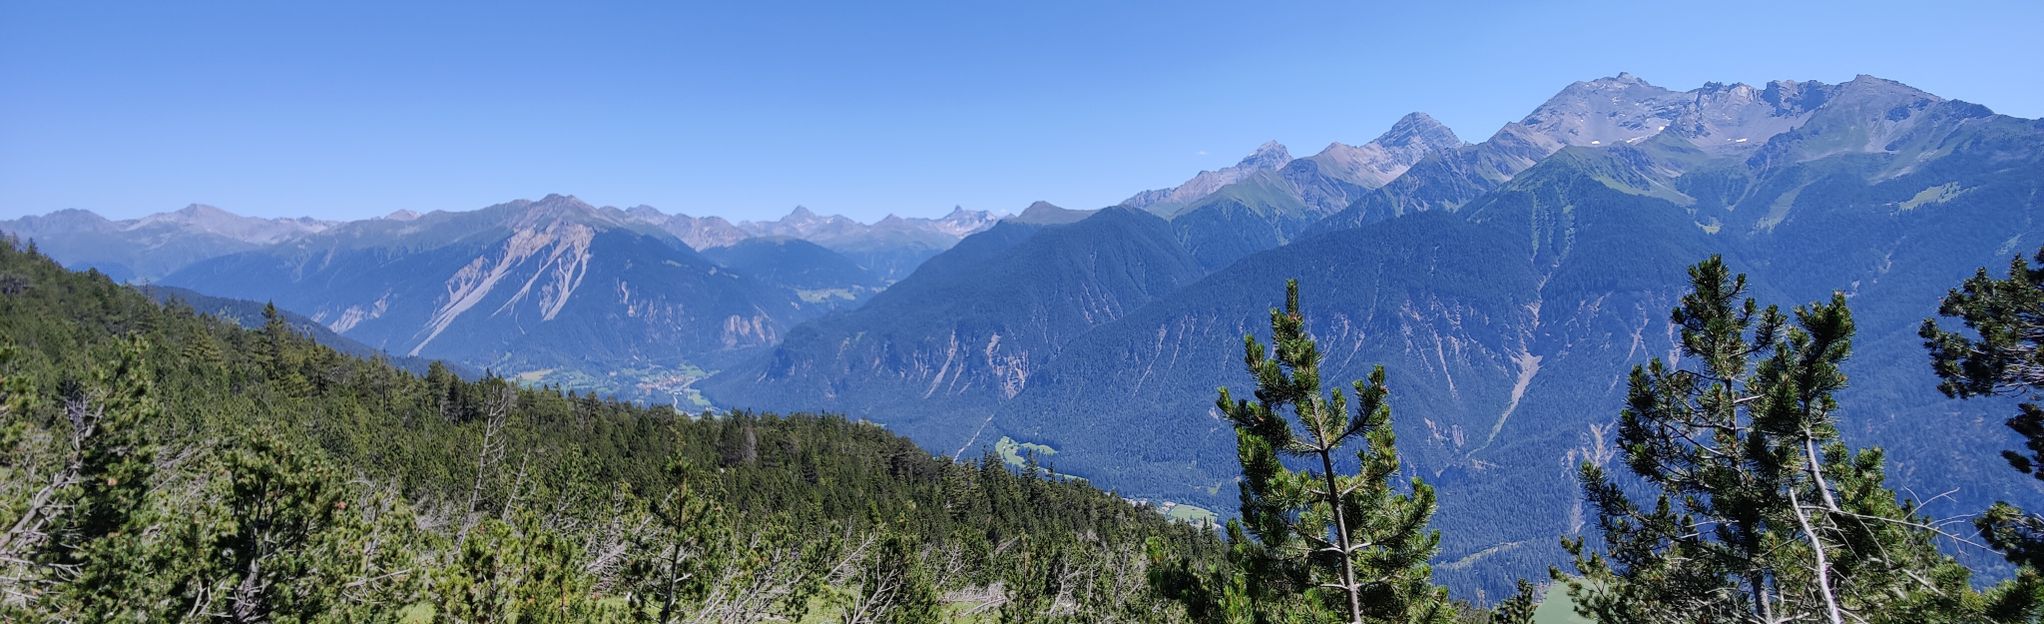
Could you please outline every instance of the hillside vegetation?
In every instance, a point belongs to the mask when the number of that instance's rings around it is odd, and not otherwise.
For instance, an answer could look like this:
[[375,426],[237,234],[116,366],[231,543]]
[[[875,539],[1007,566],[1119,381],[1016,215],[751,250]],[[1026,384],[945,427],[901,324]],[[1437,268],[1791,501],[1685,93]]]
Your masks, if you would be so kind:
[[97,273],[70,273],[33,251],[0,242],[0,330],[6,412],[0,480],[2,620],[33,621],[764,621],[864,611],[890,613],[921,600],[932,613],[1027,621],[1085,613],[1121,621],[1169,621],[1182,614],[1147,590],[1145,545],[1202,558],[1218,551],[1210,533],[1076,482],[1047,480],[1009,469],[995,456],[954,463],[873,425],[829,416],[693,416],[548,389],[521,389],[497,378],[466,382],[438,366],[422,376],[316,345],[272,311],[268,325],[254,332],[172,301],[162,305]]

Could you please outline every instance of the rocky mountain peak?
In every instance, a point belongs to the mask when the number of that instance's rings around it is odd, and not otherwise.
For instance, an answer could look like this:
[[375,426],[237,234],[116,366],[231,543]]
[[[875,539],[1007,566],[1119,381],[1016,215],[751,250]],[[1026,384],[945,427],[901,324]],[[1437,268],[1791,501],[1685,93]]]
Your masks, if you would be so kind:
[[934,220],[933,227],[939,231],[962,238],[973,233],[986,229],[999,220],[1000,216],[984,210],[966,210],[961,207],[954,207],[953,211],[941,218]]
[[1291,161],[1292,157],[1286,147],[1273,139],[1260,145],[1254,151],[1236,164],[1233,168],[1237,169],[1260,170],[1273,170],[1283,166]]
[[51,212],[41,216],[29,215],[8,221],[0,221],[0,229],[16,233],[24,233],[30,237],[54,233],[84,231],[98,231],[118,228],[117,224],[90,210],[74,208],[68,208]]
[[1456,147],[1463,144],[1459,137],[1449,128],[1423,112],[1414,112],[1406,115],[1393,124],[1390,129],[1371,142],[1388,148],[1414,146],[1429,149],[1446,149]]
[[1148,210],[1161,214],[1168,214],[1178,206],[1205,196],[1220,188],[1265,171],[1276,171],[1294,160],[1285,146],[1273,140],[1262,144],[1235,165],[1223,169],[1202,171],[1186,182],[1176,187],[1141,192],[1123,201],[1120,206]]
[[1837,86],[1833,100],[1874,105],[1896,105],[1900,106],[1933,104],[1944,101],[1942,98],[1899,82],[1868,75],[1859,75],[1852,80]]
[[1034,202],[1019,214],[1009,219],[1015,222],[1044,225],[1051,225],[1075,222],[1091,215],[1093,211],[1081,211],[1065,209],[1046,201],[1039,200]]
[[1665,90],[1655,86],[1641,78],[1628,72],[1621,71],[1618,75],[1602,77],[1591,80],[1572,83],[1563,93],[1571,91],[1620,91],[1643,88]]
[[1947,106],[1942,113],[1930,114],[1946,103],[1945,99],[1895,81],[1861,74],[1850,81],[1836,85],[1812,82],[1771,84],[1762,97],[1796,110],[1795,123],[1781,141],[1770,143],[1756,158],[1767,160],[1804,161],[1844,153],[1883,153],[1897,149],[1895,142],[1917,133],[1927,122],[1934,125],[1956,123],[1959,117],[1968,118],[1992,114],[1984,109],[1956,111]]
[[240,218],[240,216],[225,210],[206,204],[193,203],[172,213],[181,218],[191,219],[208,218]]
[[199,233],[213,235],[253,244],[268,244],[326,230],[335,223],[307,218],[264,218],[244,216],[206,204],[194,203],[175,211],[149,215],[136,220],[118,222],[122,229],[134,231]]
[[1710,82],[1688,92],[1691,99],[1670,123],[1667,132],[1708,151],[1720,152],[1752,149],[1804,122],[1812,111],[1828,100],[1835,87],[1816,82],[1774,81],[1761,88],[1742,83]]
[[1806,111],[1822,105],[1836,90],[1834,86],[1816,82],[1801,82],[1793,80],[1776,80],[1768,83],[1761,91],[1759,96],[1761,100],[1779,108]]
[[1692,98],[1685,94],[1658,87],[1628,73],[1622,73],[1618,76],[1574,83],[1548,100],[1517,124],[1531,136],[1525,136],[1551,153],[1565,146],[1593,146],[1626,143],[1659,133],[1678,115]]
[[1425,113],[1413,112],[1402,117],[1385,132],[1369,142],[1357,147],[1334,141],[1318,154],[1303,160],[1316,164],[1320,174],[1370,189],[1382,187],[1414,165],[1431,154],[1460,147],[1465,144],[1450,129]]
[[525,213],[535,215],[565,216],[570,215],[593,215],[597,213],[597,208],[572,195],[554,194],[549,194],[541,199],[525,206]]
[[537,201],[522,201],[510,203],[516,210],[509,215],[508,225],[516,230],[558,223],[573,223],[586,225],[599,224],[615,224],[619,221],[617,212],[607,215],[597,208],[572,195],[549,194]]

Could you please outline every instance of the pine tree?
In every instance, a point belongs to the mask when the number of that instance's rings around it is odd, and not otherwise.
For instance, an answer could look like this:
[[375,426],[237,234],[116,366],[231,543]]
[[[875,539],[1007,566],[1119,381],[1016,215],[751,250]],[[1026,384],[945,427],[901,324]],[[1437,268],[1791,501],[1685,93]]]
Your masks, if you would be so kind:
[[[1237,400],[1223,387],[1216,405],[1234,422],[1244,476],[1240,486],[1243,522],[1261,544],[1258,557],[1272,560],[1252,567],[1251,584],[1276,582],[1304,590],[1349,622],[1446,622],[1452,614],[1444,589],[1433,585],[1428,561],[1438,550],[1439,534],[1426,528],[1436,505],[1432,488],[1416,478],[1404,493],[1391,482],[1399,470],[1383,368],[1379,365],[1366,381],[1353,382],[1356,409],[1350,414],[1349,396],[1338,390],[1323,396],[1319,370],[1321,356],[1301,317],[1297,281],[1288,281],[1285,308],[1270,312],[1274,349],[1267,349],[1252,336],[1245,336],[1245,364],[1257,381],[1256,401]],[[1337,474],[1338,455],[1353,446],[1360,469],[1356,474]],[[1308,467],[1293,471],[1284,460],[1302,461]]]
[[[1966,332],[1944,330],[1934,318],[1923,321],[1920,333],[1932,358],[1933,369],[1941,379],[1940,390],[1952,398],[2011,396],[2026,399],[2005,423],[2025,439],[2024,451],[2003,451],[2003,457],[2016,469],[2044,481],[2044,409],[2035,402],[2044,398],[2044,249],[2038,250],[2033,264],[2013,257],[2006,279],[1993,279],[1984,267],[1943,298],[1938,314],[1961,321]],[[2044,570],[2044,519],[2004,502],[1997,504],[1977,521],[1983,535],[2012,562]]]
[[1564,578],[1580,613],[1608,622],[1966,621],[1980,605],[1967,584],[1967,571],[1935,550],[1933,529],[1883,484],[1879,450],[1853,453],[1837,440],[1835,392],[1846,384],[1839,367],[1849,353],[1853,324],[1843,296],[1796,310],[1793,327],[1780,311],[1745,298],[1746,279],[1731,275],[1719,257],[1691,267],[1692,290],[1671,315],[1680,330],[1682,360],[1673,365],[1657,359],[1632,372],[1618,440],[1627,465],[1657,496],[1649,506],[1635,503],[1618,481],[1591,463],[1580,467],[1587,498],[1596,508],[1605,549],[1593,553],[1581,539],[1563,541],[1575,558],[1578,576]]
[[335,540],[360,522],[359,513],[348,510],[350,497],[341,474],[315,455],[273,434],[254,434],[225,451],[218,469],[226,476],[223,503],[231,522],[208,551],[224,554],[211,560],[225,577],[233,579],[225,595],[225,608],[236,621],[308,619],[339,607],[338,590],[345,581],[338,571],[349,563],[338,559],[345,552],[356,550],[357,546]]
[[[1148,584],[1162,597],[1180,604],[1191,621],[1218,624],[1244,624],[1267,621],[1286,621],[1284,617],[1270,617],[1268,613],[1281,602],[1276,600],[1260,600],[1262,592],[1253,592],[1249,579],[1252,562],[1243,557],[1243,547],[1251,547],[1239,522],[1231,520],[1225,527],[1232,547],[1224,561],[1200,566],[1179,553],[1171,552],[1163,540],[1153,538],[1146,544]],[[1259,603],[1267,607],[1259,612]],[[1272,584],[1259,584],[1262,589]]]
[[638,586],[631,592],[633,612],[650,618],[643,620],[663,624],[680,619],[687,604],[699,599],[709,591],[707,573],[727,551],[731,543],[722,524],[723,512],[699,494],[693,486],[686,463],[678,458],[668,468],[672,483],[669,489],[653,498],[650,510],[654,518],[653,531],[639,537],[638,543],[631,549],[624,576],[637,581]]
[[593,593],[591,580],[576,562],[576,548],[562,536],[539,526],[536,519],[526,515],[513,523],[491,518],[481,521],[457,548],[452,562],[440,569],[433,587],[439,611],[454,621],[478,624],[601,622],[619,622],[627,619],[620,609],[604,604]]
[[224,356],[214,337],[209,333],[202,332],[191,336],[185,341],[182,354],[190,371],[199,374],[219,369],[225,365]]
[[1000,624],[1033,624],[1059,621],[1061,617],[1069,616],[1071,571],[1070,554],[1056,544],[1039,541],[1022,545],[1012,564],[1012,568],[1003,588],[1007,598],[997,613]]
[[129,341],[112,360],[97,367],[89,383],[67,382],[61,390],[63,415],[69,425],[70,461],[57,478],[51,502],[22,520],[31,526],[46,525],[46,531],[29,530],[9,537],[26,538],[42,532],[34,558],[50,576],[52,612],[72,614],[69,619],[92,621],[148,616],[154,606],[144,599],[157,591],[141,587],[150,580],[129,574],[134,562],[148,550],[146,530],[152,518],[147,497],[151,480],[155,475],[155,449],[145,428],[160,412],[146,368],[147,343],[138,339]]
[[304,397],[311,393],[311,385],[302,372],[297,348],[298,336],[273,303],[266,303],[263,313],[265,324],[261,331],[263,364],[264,371],[280,394],[286,397]]
[[1534,624],[1539,595],[1535,586],[1526,580],[1517,581],[1515,594],[1508,598],[1493,609],[1486,620],[1486,624]]
[[864,556],[856,581],[856,591],[842,608],[838,619],[841,624],[931,624],[942,621],[941,601],[934,583],[913,538],[898,532],[891,532],[880,540],[876,551]]

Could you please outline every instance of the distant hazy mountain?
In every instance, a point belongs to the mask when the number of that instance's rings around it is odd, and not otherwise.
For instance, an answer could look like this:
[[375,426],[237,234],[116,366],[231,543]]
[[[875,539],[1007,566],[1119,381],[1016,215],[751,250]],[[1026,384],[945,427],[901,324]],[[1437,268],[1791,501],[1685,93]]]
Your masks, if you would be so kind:
[[[1376,362],[1389,367],[1395,419],[1411,471],[1439,485],[1445,551],[1435,572],[1462,590],[1496,593],[1562,559],[1554,538],[1587,526],[1571,467],[1582,461],[1608,461],[1628,369],[1674,351],[1667,313],[1685,288],[1684,267],[1716,252],[1753,277],[1762,301],[1790,306],[1845,291],[1859,327],[1842,407],[1847,442],[1886,448],[1892,484],[1925,495],[1958,490],[1936,504],[1953,513],[1976,510],[1992,499],[2044,502],[2038,483],[2009,476],[1995,453],[2006,406],[1951,402],[1937,392],[1914,328],[1968,272],[2044,246],[2044,125],[1867,76],[1839,85],[1782,81],[1760,86],[1714,84],[1678,93],[1623,75],[1571,85],[1525,118],[1470,146],[1435,133],[1407,170],[1372,190],[1353,174],[1341,179],[1361,190],[1349,205],[1295,232],[1255,228],[1314,210],[1280,173],[1313,161],[1323,181],[1345,150],[1274,166],[1246,163],[1187,204],[1165,224],[1179,249],[1134,259],[1126,234],[1037,242],[1057,231],[992,230],[933,260],[927,269],[1009,262],[1039,268],[1022,274],[978,272],[984,279],[914,275],[866,307],[799,325],[781,347],[707,384],[715,398],[745,405],[753,392],[886,422],[938,449],[1005,436],[1054,448],[1056,469],[1133,496],[1232,507],[1235,436],[1212,410],[1215,386],[1250,387],[1241,365],[1241,336],[1264,333],[1286,278],[1298,278],[1331,384],[1362,376]],[[1054,303],[1109,298],[1129,305],[1092,319],[1016,310],[1015,291]],[[1115,257],[1124,271],[1075,270],[1095,257]],[[1166,291],[1134,288],[1130,274],[1177,283]],[[1969,429],[1968,435],[1923,436],[1930,427]],[[1035,345],[1017,359],[1008,345]]]
[[1324,215],[1347,207],[1356,191],[1380,188],[1416,163],[1435,153],[1460,147],[1464,144],[1452,131],[1424,113],[1411,113],[1397,121],[1390,129],[1372,141],[1357,146],[1334,142],[1309,158],[1293,159],[1282,144],[1267,142],[1234,166],[1216,171],[1203,171],[1178,187],[1141,192],[1120,204],[1171,217],[1202,207],[1202,201],[1235,185],[1252,185],[1275,189],[1301,204],[1300,209]]
[[640,205],[623,211],[630,220],[654,225],[674,236],[694,249],[700,250],[731,245],[749,238],[754,235],[742,229],[723,218],[714,216],[694,217],[683,214],[668,215],[650,206]]
[[342,335],[394,354],[446,359],[528,380],[661,400],[687,399],[687,384],[731,355],[775,344],[788,326],[823,309],[803,304],[794,290],[719,267],[664,231],[612,209],[598,209],[572,197],[553,195],[536,202],[521,200],[467,213],[436,212],[408,221],[375,220],[351,223],[283,245],[201,261],[164,278],[163,283],[228,297],[271,300],[304,313]]
[[704,256],[724,267],[738,273],[795,290],[805,302],[843,306],[862,301],[888,284],[879,274],[840,254],[808,241],[794,238],[759,237],[745,239],[728,246],[709,248],[702,252]]
[[[1347,207],[1354,199],[1381,187],[1426,158],[1464,146],[1454,133],[1423,113],[1407,114],[1376,139],[1357,147],[1335,142],[1314,156],[1281,162],[1264,155],[1269,145],[1223,176],[1206,172],[1170,193],[1171,199],[1148,205],[1148,209],[1170,217],[1183,243],[1209,270],[1225,266],[1251,253],[1273,248],[1293,240],[1315,222]],[[1228,183],[1208,188],[1212,181],[1227,177]],[[1273,167],[1258,167],[1251,164],[1278,164]]]
[[96,268],[119,281],[160,282],[211,295],[281,304],[302,311],[336,334],[397,355],[439,358],[541,381],[659,400],[693,397],[686,385],[736,354],[774,344],[791,324],[829,310],[855,305],[961,239],[991,226],[999,217],[986,212],[955,209],[943,218],[887,218],[872,224],[800,210],[778,221],[732,223],[722,218],[667,214],[651,207],[595,207],[563,195],[536,201],[516,201],[476,211],[393,212],[383,217],[350,222],[243,217],[202,205],[133,220],[111,221],[86,211],[70,210],[0,222],[0,231],[34,241],[47,254],[75,268]]
[[776,221],[744,221],[736,226],[751,236],[792,238],[806,240],[850,257],[866,268],[890,281],[905,277],[924,261],[949,248],[965,237],[991,227],[1000,217],[986,211],[970,211],[955,207],[952,212],[941,218],[907,218],[891,215],[869,225],[839,215],[821,216],[799,205],[791,213]]
[[194,204],[176,211],[156,214],[136,219],[112,221],[85,210],[63,210],[39,216],[29,216],[0,222],[0,231],[34,241],[43,252],[73,268],[96,268],[119,281],[153,280],[198,260],[269,245],[322,231],[332,226],[332,222],[309,219],[269,219],[245,217],[206,205]]
[[[346,224],[307,218],[260,218],[240,216],[214,207],[196,204],[181,210],[114,222],[85,210],[65,210],[0,222],[0,231],[35,241],[45,253],[73,268],[95,268],[120,281],[153,281],[196,261],[278,245]],[[1000,215],[958,208],[941,218],[905,218],[892,215],[870,225],[837,215],[821,216],[801,207],[780,220],[733,223],[721,217],[668,214],[644,204],[628,209],[605,207],[593,209],[613,221],[663,231],[696,250],[730,246],[755,237],[802,239],[814,242],[852,258],[854,262],[890,281],[903,277],[921,263],[966,236],[990,227]],[[407,223],[423,218],[415,211],[401,210],[365,222]]]
[[1173,214],[1185,204],[1210,194],[1224,186],[1235,183],[1260,172],[1273,171],[1291,162],[1292,158],[1286,147],[1274,141],[1264,143],[1234,166],[1216,170],[1201,171],[1191,179],[1173,188],[1150,190],[1139,193],[1122,202],[1121,206],[1146,210],[1167,217]]

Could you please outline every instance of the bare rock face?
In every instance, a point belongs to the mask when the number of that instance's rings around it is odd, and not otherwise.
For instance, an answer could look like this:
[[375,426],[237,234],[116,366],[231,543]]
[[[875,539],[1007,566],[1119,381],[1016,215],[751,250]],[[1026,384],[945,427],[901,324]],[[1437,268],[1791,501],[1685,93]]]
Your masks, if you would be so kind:
[[1315,161],[1321,173],[1368,188],[1379,188],[1397,177],[1424,158],[1435,153],[1460,147],[1465,144],[1450,129],[1424,113],[1414,112],[1403,117],[1381,136],[1358,147],[1336,142],[1331,144],[1320,153],[1303,160]]
[[689,248],[664,230],[670,220],[652,210],[596,207],[570,195],[550,195],[537,201],[519,200],[472,211],[432,213],[408,220],[367,219],[278,245],[201,261],[165,277],[162,282],[228,297],[270,301],[303,312],[329,330],[390,353],[447,360],[528,380],[663,402],[687,396],[680,386],[726,359],[779,342],[784,330],[823,311],[805,302],[797,290],[753,271],[734,272]]
[[1646,145],[1659,139],[1700,151],[1702,157],[1748,157],[1770,162],[1802,162],[1845,153],[1892,153],[1908,140],[1930,140],[1917,129],[1944,127],[1924,120],[1955,116],[1982,117],[1992,113],[1978,106],[1953,107],[1941,98],[1893,81],[1863,75],[1843,84],[1786,80],[1761,85],[1712,83],[1680,93],[1656,86],[1628,73],[1569,85],[1519,121],[1508,123],[1484,142],[1439,151],[1372,192],[1354,197],[1354,203],[1312,227],[1313,232],[1323,233],[1417,211],[1452,210],[1502,184],[1565,148],[1601,149]]
[[1814,109],[1827,101],[1836,88],[1822,83],[1800,83],[1793,81],[1774,81],[1761,88],[1741,83],[1736,84],[1710,83],[1690,92],[1694,97],[1692,106],[1673,121],[1667,131],[1709,152],[1722,153],[1754,148],[1806,121]]
[[1141,192],[1122,202],[1121,206],[1146,210],[1166,216],[1180,206],[1208,195],[1223,187],[1243,180],[1260,172],[1274,171],[1290,163],[1293,159],[1286,147],[1273,140],[1260,145],[1257,149],[1233,166],[1217,170],[1202,171],[1186,182],[1169,189],[1159,189]]
[[[955,205],[953,211],[945,216],[931,222],[929,227],[934,230],[960,239],[988,228],[999,220],[999,216],[983,210],[969,211]],[[904,221],[914,223],[916,219],[904,219]]]
[[1571,84],[1518,122],[1536,142],[1551,152],[1566,146],[1588,146],[1622,144],[1658,134],[1687,110],[1693,100],[1688,94],[1671,91],[1651,84],[1627,72],[1617,76]]

